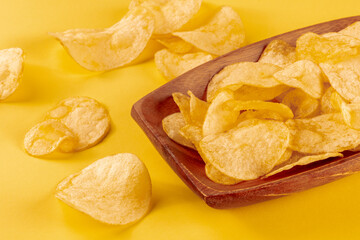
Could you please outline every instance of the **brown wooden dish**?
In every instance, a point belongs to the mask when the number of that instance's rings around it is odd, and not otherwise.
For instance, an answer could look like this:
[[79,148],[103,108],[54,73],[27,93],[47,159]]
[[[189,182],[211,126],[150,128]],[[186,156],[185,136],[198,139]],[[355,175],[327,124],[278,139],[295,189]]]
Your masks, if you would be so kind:
[[298,166],[267,178],[245,181],[230,186],[218,184],[208,179],[205,173],[204,164],[197,152],[173,142],[165,133],[162,128],[162,119],[172,113],[179,111],[172,98],[172,92],[179,92],[186,93],[189,89],[197,96],[204,99],[207,84],[213,76],[226,66],[235,63],[245,61],[257,61],[265,47],[271,40],[280,39],[294,45],[298,37],[307,32],[324,33],[338,31],[356,21],[360,21],[360,16],[356,16],[327,22],[296,30],[254,43],[217,58],[194,69],[180,76],[147,95],[133,105],[131,114],[163,157],[182,180],[211,207],[218,208],[227,208],[243,206],[276,198],[325,184],[356,172],[360,171],[360,153],[345,152],[343,158],[335,158],[313,163],[305,166]]

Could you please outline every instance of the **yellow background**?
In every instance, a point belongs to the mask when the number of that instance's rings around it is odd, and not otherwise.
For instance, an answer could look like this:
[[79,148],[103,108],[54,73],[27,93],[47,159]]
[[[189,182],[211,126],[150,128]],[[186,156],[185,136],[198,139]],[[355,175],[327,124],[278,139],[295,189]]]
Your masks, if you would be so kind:
[[[130,109],[134,102],[166,82],[156,69],[152,60],[140,64],[103,73],[94,73],[83,69],[70,58],[60,44],[46,33],[53,31],[61,31],[72,28],[100,28],[109,26],[120,20],[126,11],[129,0],[2,0],[0,6],[0,48],[21,47],[26,51],[24,78],[19,90],[7,101],[0,104],[0,239],[182,239],[204,239],[208,240],[223,239],[360,239],[360,174],[353,175],[327,185],[279,199],[241,208],[226,210],[212,209],[186,187],[160,156],[130,116]],[[137,154],[147,165],[153,182],[153,209],[142,221],[126,228],[102,224],[71,208],[54,198],[54,189],[59,181],[102,157],[119,152],[129,152]],[[103,142],[88,150],[68,155],[61,159],[41,159],[28,156],[24,151],[22,143],[25,132],[40,120],[46,111],[61,99],[75,95],[91,96],[107,106],[112,118],[112,130]],[[295,1],[279,0],[205,0],[202,8],[211,11],[221,4],[232,6],[243,19],[249,43],[298,28],[329,20],[360,14],[360,0],[299,0]]]

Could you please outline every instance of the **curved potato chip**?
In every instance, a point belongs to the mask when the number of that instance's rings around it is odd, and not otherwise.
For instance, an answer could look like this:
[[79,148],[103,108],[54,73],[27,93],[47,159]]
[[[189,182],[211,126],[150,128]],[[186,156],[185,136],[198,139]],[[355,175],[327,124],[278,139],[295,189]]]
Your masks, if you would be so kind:
[[191,120],[193,124],[200,127],[203,125],[205,118],[205,116],[209,107],[209,103],[206,102],[201,100],[194,95],[191,91],[189,91],[187,92],[190,97],[190,114]]
[[5,99],[9,97],[18,87],[22,76],[23,67],[23,63],[24,57],[22,48],[10,48],[6,49],[0,50],[0,101]]
[[138,57],[145,48],[154,30],[154,20],[152,14],[144,8],[140,8],[139,7],[131,10],[117,23],[110,28],[98,30],[94,29],[74,29],[59,33],[49,33],[57,39],[58,39],[75,61],[83,67],[92,71],[104,71],[120,67],[132,62],[132,61]]
[[[239,88],[235,90],[234,91],[234,98],[237,100],[245,101],[252,100],[271,100],[278,96],[289,89],[289,87],[285,85],[280,85],[273,87],[267,88],[257,87],[245,85],[238,84]],[[233,84],[222,89],[235,89]]]
[[333,92],[331,96],[331,102],[334,108],[340,111],[343,117],[344,122],[350,127],[357,130],[360,130],[360,103],[351,103],[349,104],[345,102],[337,92]]
[[76,148],[77,142],[77,138],[65,125],[60,122],[56,120],[47,120],[36,125],[27,132],[25,136],[24,143],[25,150],[32,156],[43,156],[52,153],[57,150],[61,152],[68,152],[72,151]]
[[225,185],[233,185],[238,183],[242,180],[240,180],[227,176],[218,170],[212,165],[208,163],[205,166],[205,172],[208,178],[214,182]]
[[54,119],[58,120],[71,130],[78,139],[78,143],[75,151],[79,151],[93,146],[100,142],[107,134],[110,129],[110,117],[108,111],[100,103],[93,99],[88,97],[71,97],[61,101],[54,108],[47,112],[46,119]]
[[202,1],[203,0],[132,0],[129,5],[129,9],[132,9],[141,6],[149,9],[155,18],[155,25],[154,34],[166,34],[174,32],[180,28],[186,23],[199,11]]
[[241,122],[248,119],[265,119],[272,120],[285,121],[286,119],[278,113],[270,110],[264,109],[260,110],[247,110],[241,113],[238,118],[237,121],[237,122]]
[[334,88],[333,87],[329,87],[325,92],[321,99],[321,113],[323,114],[325,114],[337,112],[339,111],[333,107],[331,103],[331,97],[332,93],[336,92]]
[[281,165],[289,160],[292,156],[293,155],[293,151],[291,149],[287,148],[283,154],[276,163],[275,166],[277,166]]
[[284,41],[279,39],[275,39],[270,42],[262,53],[258,61],[258,62],[267,63],[273,64],[283,68],[295,62],[296,60],[296,54],[295,47],[291,46],[291,45]]
[[177,105],[184,118],[184,119],[187,124],[191,124],[192,123],[191,119],[190,108],[190,97],[178,92],[174,93],[172,95],[174,101]]
[[157,41],[164,46],[170,50],[171,52],[176,53],[182,54],[187,53],[192,50],[193,46],[189,43],[186,42],[180,38],[176,36],[171,35],[168,35],[164,36],[158,36],[156,37],[156,41]]
[[170,80],[177,77],[190,70],[200,65],[213,59],[213,57],[209,54],[201,52],[184,54],[184,55],[173,53],[166,49],[164,49],[155,53],[154,59],[156,66],[162,74],[166,79]]
[[239,15],[230,7],[224,5],[219,11],[207,24],[197,29],[191,31],[181,32],[176,32],[172,34],[179,37],[190,43],[199,49],[212,54],[219,56],[236,49],[244,45],[245,43],[245,34],[243,24]]
[[224,133],[210,135],[203,138],[200,142],[200,148],[202,151],[202,156],[207,159],[205,161],[211,164],[222,173],[230,177],[241,180],[246,180],[255,179],[269,172],[275,165],[285,152],[289,144],[289,130],[283,122],[268,120],[251,119],[243,122],[236,127]]
[[228,86],[237,84],[240,85],[246,85],[256,87],[266,88],[270,88],[275,87],[281,84],[273,76],[276,72],[280,70],[281,68],[275,65],[265,63],[245,62],[241,62],[224,67],[221,71],[214,76],[208,85],[207,90],[207,101],[211,101],[215,97],[217,93]]
[[193,125],[187,124],[189,125],[187,125],[180,129],[180,134],[183,136],[193,144],[198,151],[198,144],[201,140],[203,137],[202,130],[200,127]]
[[350,45],[348,46],[355,47],[360,46],[360,39],[355,38],[351,36],[346,35],[336,32],[331,32],[323,34],[321,36],[326,38],[330,40],[333,40],[346,43]]
[[274,76],[276,80],[288,86],[301,89],[312,97],[318,99],[322,96],[323,90],[323,81],[324,79],[320,67],[311,61],[307,60],[300,60],[275,73]]
[[290,148],[295,151],[311,154],[320,154],[330,152],[340,152],[354,148],[360,144],[360,131],[352,129],[344,122],[340,113],[333,113],[318,116],[310,119],[291,119],[286,122],[286,125],[290,128],[291,136]]
[[79,172],[71,175],[62,181],[57,187],[55,196],[72,207],[90,216],[99,221],[109,224],[123,225],[134,222],[144,217],[149,210],[151,203],[151,180],[147,169],[143,162],[133,154],[127,153],[122,153],[115,155],[106,157],[98,160],[93,163]]
[[318,100],[311,97],[310,96],[299,89],[295,89],[290,91],[285,95],[281,103],[286,105],[291,109],[294,114],[294,118],[304,118],[311,117],[317,114],[319,109],[319,105],[320,105]]
[[360,39],[360,21],[357,21],[345,28],[338,32],[341,34],[353,37],[359,39]]
[[190,141],[181,134],[180,133],[180,129],[182,129],[186,124],[185,120],[182,114],[178,112],[179,113],[174,113],[170,115],[169,115],[162,120],[162,126],[164,131],[170,139],[182,145],[190,148],[195,149],[195,148],[191,141]]
[[285,118],[286,119],[293,118],[294,116],[291,109],[287,106],[281,103],[267,102],[256,100],[248,101],[244,101],[230,100],[226,102],[226,105],[229,109],[233,111],[252,110],[269,110],[277,113],[281,115],[281,117]]

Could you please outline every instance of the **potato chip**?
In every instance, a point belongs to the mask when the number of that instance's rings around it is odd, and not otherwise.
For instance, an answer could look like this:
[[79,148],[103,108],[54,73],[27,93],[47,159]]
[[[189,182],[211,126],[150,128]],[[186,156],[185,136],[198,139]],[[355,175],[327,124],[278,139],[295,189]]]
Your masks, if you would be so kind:
[[181,32],[177,32],[173,33],[175,35],[190,43],[199,49],[212,54],[219,56],[229,52],[238,48],[245,44],[245,34],[243,24],[238,14],[230,7],[224,5],[219,11],[207,24],[199,28],[192,31]]
[[360,39],[355,38],[351,36],[344,35],[340,33],[336,32],[330,32],[328,33],[322,34],[321,36],[326,38],[330,40],[333,40],[346,43],[347,44],[352,47],[356,47],[360,46]]
[[167,80],[170,80],[177,77],[190,70],[200,65],[213,59],[213,57],[209,54],[201,52],[192,53],[184,54],[184,55],[173,53],[166,49],[164,49],[157,52],[154,57],[155,63],[158,69]]
[[[273,87],[267,88],[257,87],[245,85],[238,84],[239,88],[235,90],[234,91],[234,98],[237,100],[245,101],[252,100],[271,100],[278,96],[289,89],[289,87],[285,85],[280,85]],[[234,85],[230,85],[222,89],[235,89]]]
[[23,54],[23,50],[19,48],[11,48],[7,49],[0,50],[0,101],[5,99],[9,97],[18,87],[22,76],[23,66],[24,55]]
[[212,101],[212,100],[218,92],[227,87],[236,84],[241,85],[245,85],[262,88],[270,88],[275,87],[281,84],[273,76],[276,72],[280,70],[281,68],[275,65],[265,63],[245,62],[241,62],[224,67],[220,72],[213,77],[209,84],[207,88],[207,101]]
[[27,132],[25,136],[24,143],[25,150],[32,156],[44,156],[52,153],[57,150],[61,152],[69,152],[73,151],[76,147],[77,143],[77,138],[65,125],[60,122],[56,120],[47,120],[36,125]]
[[223,132],[233,127],[236,122],[237,118],[239,115],[239,111],[234,110],[228,107],[225,103],[228,101],[233,99],[233,94],[229,91],[223,91],[218,94],[210,105],[206,114],[202,130],[204,136]]
[[305,165],[318,161],[323,160],[330,158],[337,157],[343,157],[343,154],[335,152],[333,153],[327,153],[315,155],[305,156],[307,155],[299,154],[295,155],[295,157],[291,157],[294,159],[290,159],[289,162],[285,162],[283,166],[281,167],[277,167],[265,176],[267,177],[271,176],[283,171],[288,170],[296,166]]
[[331,96],[331,102],[333,107],[341,112],[344,122],[350,127],[357,130],[360,130],[360,103],[357,102],[348,104],[347,102],[342,99],[340,95],[336,92],[333,92]]
[[241,122],[248,119],[265,119],[272,120],[285,121],[286,119],[281,115],[277,112],[265,109],[261,109],[263,110],[247,110],[241,113],[238,118],[237,121],[237,122]]
[[293,118],[294,116],[291,109],[287,106],[281,103],[267,102],[256,100],[248,101],[246,101],[228,100],[225,105],[231,110],[233,111],[252,110],[267,110],[272,111],[277,113],[282,117],[286,119]]
[[174,113],[170,115],[169,115],[162,120],[162,126],[164,131],[170,139],[184,146],[195,149],[195,148],[191,141],[190,141],[181,134],[180,133],[180,129],[182,129],[186,124],[185,120],[183,116],[179,111],[178,113]]
[[61,42],[61,43],[78,64],[87,69],[93,71],[102,71],[109,70],[123,66],[130,63],[138,57],[145,48],[154,30],[154,22],[153,15],[147,10],[144,8],[138,7],[131,10],[117,23],[109,28],[100,30],[94,29],[74,29],[56,33],[49,33],[53,36]]
[[203,123],[205,119],[205,116],[209,107],[209,103],[206,102],[201,100],[194,95],[191,91],[188,91],[188,95],[190,96],[190,112],[191,122],[195,125],[201,127],[202,127]]
[[290,134],[288,128],[283,122],[268,120],[251,119],[243,122],[236,127],[224,133],[209,135],[203,138],[200,142],[200,148],[202,151],[202,155],[208,163],[212,164],[217,169],[224,174],[230,177],[241,180],[246,180],[255,179],[269,172],[275,165],[282,156],[288,147]]
[[283,99],[281,103],[286,105],[291,109],[294,114],[294,118],[303,118],[312,117],[316,115],[319,111],[320,109],[320,104],[318,100],[313,98],[299,89],[294,89],[290,91],[289,91]]
[[156,37],[156,41],[157,41],[164,46],[170,50],[171,52],[176,53],[182,54],[190,52],[193,48],[193,46],[189,43],[186,42],[180,38],[176,36],[170,35],[167,35],[163,36],[158,36]]
[[283,163],[288,161],[291,157],[293,155],[293,151],[291,149],[287,148],[283,154],[278,160],[275,165],[276,166],[282,165]]
[[310,60],[316,63],[329,62],[338,62],[348,58],[359,54],[359,50],[358,47],[355,47],[340,39],[330,39],[311,32],[309,32],[304,34],[297,39],[296,46],[297,59],[302,60]]
[[323,114],[334,113],[339,111],[333,107],[331,103],[331,97],[332,93],[336,92],[333,87],[328,87],[321,99],[321,113]]
[[75,151],[79,151],[93,146],[100,142],[107,134],[110,129],[110,117],[108,111],[100,103],[93,99],[88,97],[71,97],[61,101],[54,108],[47,112],[46,119],[56,119],[65,125],[78,139],[78,143]]
[[274,75],[275,79],[284,84],[292,87],[301,89],[312,97],[318,99],[322,96],[323,90],[323,83],[324,79],[321,70],[318,65],[317,65],[311,61],[307,60],[300,60],[275,73]]
[[321,63],[320,66],[322,70],[329,80],[331,85],[342,97],[348,101],[355,101],[360,98],[360,56],[358,56],[336,64],[325,63]]
[[184,118],[185,122],[189,124],[193,122],[191,121],[190,108],[190,97],[178,92],[174,93],[172,95],[174,101],[177,105]]
[[354,148],[360,144],[360,131],[352,129],[344,122],[340,113],[334,113],[330,114],[327,114],[308,119],[291,119],[286,122],[286,125],[290,128],[291,136],[290,148],[295,151],[311,154],[320,154],[330,152],[340,152]]
[[180,129],[180,134],[183,136],[193,144],[198,151],[198,145],[201,140],[203,137],[202,131],[201,127],[189,124],[187,124],[187,125]]
[[134,154],[126,153],[122,153],[115,155],[106,157],[96,161],[79,172],[71,175],[62,181],[57,187],[55,196],[70,206],[82,212],[87,214],[97,220],[108,224],[125,225],[139,220],[144,217],[150,208],[151,202],[151,180],[146,166]]
[[357,21],[345,28],[338,32],[341,34],[353,37],[359,39],[360,39],[360,21]]
[[221,184],[228,185],[233,185],[238,183],[242,180],[235,179],[225,175],[214,167],[214,166],[208,163],[205,166],[205,172],[208,178],[214,182]]
[[295,47],[291,46],[291,45],[284,41],[279,39],[275,39],[270,42],[266,47],[259,59],[258,62],[265,63],[269,63],[283,68],[295,62],[296,60],[296,54]]
[[129,5],[129,9],[133,9],[139,6],[145,7],[151,11],[155,18],[155,25],[154,34],[166,34],[171,33],[179,29],[186,23],[199,11],[202,1],[203,0],[132,0]]

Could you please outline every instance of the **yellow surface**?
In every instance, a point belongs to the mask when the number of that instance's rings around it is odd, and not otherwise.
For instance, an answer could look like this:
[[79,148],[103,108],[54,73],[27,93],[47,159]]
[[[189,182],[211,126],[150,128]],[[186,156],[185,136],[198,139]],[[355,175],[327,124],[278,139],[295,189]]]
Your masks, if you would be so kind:
[[[152,60],[144,63],[104,73],[95,73],[84,70],[69,57],[59,43],[46,33],[80,27],[100,28],[109,26],[118,21],[126,11],[129,0],[66,0],[58,1],[36,0],[2,0],[0,10],[0,48],[20,47],[25,50],[26,56],[24,77],[20,88],[10,100],[0,104],[0,239],[157,239],[204,239],[208,240],[223,239],[359,239],[360,191],[360,174],[356,174],[330,184],[286,197],[242,208],[226,210],[216,210],[209,207],[186,187],[160,156],[130,116],[131,105],[147,93],[166,83],[157,71]],[[98,159],[119,152],[131,152],[139,156],[148,167],[153,183],[153,209],[143,220],[132,226],[124,228],[102,224],[60,202],[53,195],[57,183],[70,174],[76,172]],[[25,132],[43,118],[45,112],[61,99],[75,95],[91,96],[107,106],[112,118],[112,130],[103,142],[89,150],[69,155],[61,159],[40,159],[28,156],[24,151],[22,143]],[[294,1],[276,0],[205,0],[202,8],[211,10],[220,4],[233,6],[242,17],[246,30],[248,42],[252,42],[297,28],[333,19],[360,14],[360,1],[356,0],[298,0]]]

